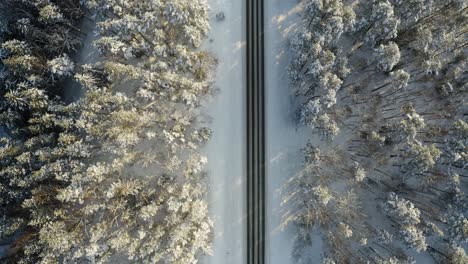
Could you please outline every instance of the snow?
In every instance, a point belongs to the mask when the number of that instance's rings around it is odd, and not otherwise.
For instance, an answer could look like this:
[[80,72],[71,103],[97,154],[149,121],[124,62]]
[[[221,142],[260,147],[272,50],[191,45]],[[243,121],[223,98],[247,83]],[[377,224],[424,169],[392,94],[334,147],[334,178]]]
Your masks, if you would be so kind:
[[[213,137],[202,151],[208,158],[207,168],[210,181],[209,202],[210,213],[214,220],[214,233],[213,256],[206,256],[201,263],[212,264],[236,264],[243,263],[245,259],[245,178],[245,126],[245,84],[244,77],[245,53],[244,18],[243,1],[221,0],[207,0],[210,7],[210,23],[212,28],[206,41],[200,49],[210,51],[219,61],[215,78],[215,88],[219,89],[210,102],[206,102],[203,107],[202,113],[209,116],[211,120],[207,125],[214,131]],[[224,12],[225,20],[217,22],[216,15],[220,12]]]
[[[318,139],[313,136],[309,128],[297,126],[294,99],[288,84],[288,77],[286,71],[290,56],[288,52],[287,41],[288,37],[294,31],[295,25],[299,20],[298,12],[300,8],[295,0],[272,0],[265,2],[265,29],[266,101],[266,122],[267,144],[266,149],[267,171],[267,243],[266,247],[267,263],[276,264],[294,263],[291,256],[295,231],[294,227],[290,226],[285,227],[282,223],[282,216],[287,212],[287,208],[283,208],[281,204],[283,195],[280,190],[293,175],[302,168],[303,155],[300,150],[304,147],[309,139],[314,139],[314,144]],[[318,262],[321,245],[318,232],[313,233],[313,247],[310,251],[315,253],[312,258]]]
[[[99,61],[100,57],[98,50],[93,46],[93,42],[99,37],[95,34],[96,22],[84,17],[80,29],[87,34],[82,38],[82,46],[78,48],[78,52],[72,57],[72,61],[74,61],[75,65],[75,69],[79,69],[80,66],[86,64],[91,64],[95,63]],[[65,101],[70,102],[76,101],[81,97],[83,92],[80,86],[77,82],[70,79],[64,84],[65,90],[64,95]]]

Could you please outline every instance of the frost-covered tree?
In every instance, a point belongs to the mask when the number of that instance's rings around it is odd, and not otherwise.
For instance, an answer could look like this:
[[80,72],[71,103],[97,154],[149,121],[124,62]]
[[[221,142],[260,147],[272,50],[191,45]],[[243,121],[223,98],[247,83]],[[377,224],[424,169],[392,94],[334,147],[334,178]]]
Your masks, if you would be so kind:
[[410,143],[405,151],[404,156],[405,154],[405,160],[402,169],[405,173],[413,174],[417,174],[424,173],[435,166],[437,160],[440,156],[441,152],[436,146],[432,145],[426,146],[417,141],[413,143]]
[[433,57],[429,57],[426,61],[424,61],[422,66],[424,70],[427,75],[439,75],[439,73],[442,67],[442,63],[441,63],[440,59],[437,58],[432,56]]
[[321,111],[321,105],[319,99],[314,99],[316,100],[311,100],[304,104],[300,110],[299,116],[299,120],[300,124],[310,126],[314,126],[317,121],[318,115]]
[[399,259],[395,257],[389,257],[389,258],[377,260],[377,262],[375,263],[382,264],[415,264],[416,262],[414,260],[410,259]]
[[377,62],[377,68],[381,71],[390,72],[397,63],[399,62],[400,58],[400,52],[399,48],[397,44],[393,42],[389,42],[389,43],[385,45],[383,44],[379,45],[375,50],[374,55]]
[[405,105],[402,110],[404,116],[402,120],[396,125],[396,133],[395,137],[404,139],[406,141],[412,141],[416,140],[417,133],[422,129],[426,127],[425,121],[423,117],[416,112],[412,105]]
[[433,8],[432,6],[434,1],[432,0],[391,0],[391,2],[394,7],[396,13],[402,22],[402,26],[406,26],[406,27],[410,26],[425,16]]
[[332,258],[326,257],[324,259],[323,257],[321,264],[336,264],[336,263]]
[[50,3],[45,3],[44,5],[36,4],[39,8],[39,20],[46,23],[54,23],[62,21],[63,17],[63,15],[60,11],[58,7],[52,3],[48,2]]
[[[312,32],[316,38],[323,38],[326,43],[336,42],[344,32],[353,29],[355,21],[355,16],[354,11],[340,0],[307,0],[305,3],[305,15],[307,16],[306,21],[307,25],[312,29]],[[322,25],[324,26],[317,26]]]
[[53,59],[47,62],[47,64],[51,73],[56,76],[60,77],[67,76],[71,76],[74,69],[74,64],[66,54],[65,54],[61,56]]
[[421,222],[420,217],[421,213],[411,202],[399,197],[399,196],[394,193],[391,193],[383,207],[385,213],[403,225],[416,225]]
[[338,126],[336,123],[328,114],[325,113],[320,115],[317,119],[317,123],[316,127],[325,138],[332,138],[336,136],[339,132],[340,131]]
[[389,1],[386,0],[382,1],[373,1],[369,15],[367,20],[364,17],[361,23],[365,25],[363,30],[365,42],[372,47],[376,44],[381,42],[390,40],[397,37],[398,31],[398,27],[400,23],[400,19],[395,15],[394,7]]
[[426,242],[426,238],[421,228],[418,228],[417,225],[421,223],[421,214],[419,210],[410,202],[398,196],[394,193],[391,193],[388,199],[384,205],[383,209],[386,214],[397,222],[400,226],[400,234],[404,242],[410,247],[418,251],[425,251],[427,246]]
[[333,197],[327,187],[321,186],[316,186],[311,189],[312,191],[312,197],[314,197],[315,201],[319,204],[326,206]]
[[392,85],[396,87],[397,89],[401,89],[407,87],[409,81],[411,77],[410,74],[403,70],[399,69],[399,70],[394,71],[391,73],[392,81]]
[[449,234],[452,240],[453,241],[457,243],[464,243],[468,242],[468,220],[462,213],[458,213],[453,215],[449,217]]
[[415,33],[416,36],[409,45],[409,47],[421,53],[427,53],[432,46],[434,42],[433,38],[433,34],[431,30],[427,28],[418,27]]
[[466,263],[468,260],[468,256],[463,248],[459,247],[454,247],[452,246],[449,251],[448,262],[448,263],[453,264],[459,264]]
[[306,164],[315,164],[319,163],[321,159],[320,154],[320,150],[312,145],[311,143],[308,143],[305,148],[302,149],[302,150],[304,154],[305,158],[304,160]]
[[422,230],[414,226],[404,226],[400,232],[401,235],[404,242],[411,248],[418,252],[423,251],[425,251],[427,247],[426,238]]
[[362,182],[366,177],[366,172],[362,166],[357,162],[356,161],[353,167],[352,172],[353,177],[356,182]]

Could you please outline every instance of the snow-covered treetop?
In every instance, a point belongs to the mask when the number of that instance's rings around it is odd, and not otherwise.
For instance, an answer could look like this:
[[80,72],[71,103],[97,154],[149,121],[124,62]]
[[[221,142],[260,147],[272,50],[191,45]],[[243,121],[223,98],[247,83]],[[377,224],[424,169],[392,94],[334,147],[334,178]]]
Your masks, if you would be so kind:
[[374,56],[377,61],[377,68],[381,71],[390,72],[397,63],[399,62],[400,58],[400,52],[399,48],[397,44],[393,42],[389,42],[388,44],[384,45],[385,44],[380,44],[375,50]]
[[414,205],[414,204],[409,201],[399,197],[396,193],[390,193],[388,198],[383,207],[385,213],[396,220],[403,225],[415,225],[421,223],[420,217],[421,213]]
[[[111,19],[107,19],[99,23],[102,34],[107,30],[113,30],[121,41],[133,43],[134,48],[138,47],[143,48],[145,44],[154,48],[160,45],[175,45],[175,41],[179,43],[186,42],[186,45],[199,46],[209,30],[208,13],[208,7],[205,0],[186,1],[184,0],[162,1],[147,0],[139,1],[131,1],[113,0],[109,1],[100,0],[86,1],[87,6],[102,13],[110,12],[116,14],[117,18]],[[139,34],[135,33],[138,30]]]
[[378,43],[392,39],[397,36],[398,28],[400,21],[398,17],[395,14],[393,5],[389,1],[386,0],[382,1],[374,1],[372,5],[370,14],[369,15],[369,19],[365,21],[366,27],[365,25],[366,30],[364,33],[364,38],[367,44],[372,47],[377,43]]
[[51,73],[59,77],[70,76],[72,75],[74,68],[74,64],[68,56],[66,53],[61,56],[53,59],[47,62],[47,64]]
[[401,69],[399,69],[390,73],[393,81],[392,83],[397,89],[401,89],[406,87],[408,85],[408,81],[409,81],[411,77],[410,74],[405,71]]
[[342,0],[309,0],[305,2],[305,10],[304,14],[308,16],[305,19],[307,24],[311,25],[310,29],[316,39],[323,38],[325,43],[334,43],[338,41],[342,33],[352,30],[355,22],[355,15],[353,10],[348,6],[344,4]]

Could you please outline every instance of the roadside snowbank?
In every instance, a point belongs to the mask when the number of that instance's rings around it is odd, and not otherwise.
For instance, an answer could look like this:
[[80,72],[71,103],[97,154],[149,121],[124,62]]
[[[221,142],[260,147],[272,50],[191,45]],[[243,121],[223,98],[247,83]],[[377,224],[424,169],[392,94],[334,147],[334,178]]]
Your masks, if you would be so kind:
[[[266,90],[267,96],[266,100],[267,140],[266,152],[267,168],[267,239],[267,263],[276,264],[294,263],[291,256],[295,231],[292,225],[284,228],[282,218],[288,209],[282,207],[283,194],[281,190],[289,179],[302,168],[303,155],[301,151],[310,138],[314,138],[310,129],[303,127],[298,127],[295,122],[296,108],[293,103],[294,99],[288,84],[287,68],[290,56],[288,52],[288,36],[295,30],[295,25],[299,20],[298,12],[300,9],[296,0],[273,0],[265,2],[265,25],[266,33],[265,40]],[[320,241],[318,235],[312,251],[318,255],[312,257],[318,261],[320,257]]]
[[[245,221],[244,212],[245,196],[244,173],[245,131],[244,127],[245,119],[245,106],[244,102],[245,94],[244,68],[245,54],[244,18],[243,1],[219,0],[207,0],[210,7],[211,29],[208,39],[200,49],[210,51],[219,61],[216,74],[215,89],[219,89],[210,102],[206,102],[201,110],[203,114],[209,116],[210,122],[205,125],[213,129],[213,137],[202,151],[208,158],[207,168],[210,180],[209,201],[210,213],[214,221],[214,233],[213,256],[206,257],[202,262],[216,264],[238,264],[244,262],[245,240]],[[217,21],[215,15],[223,11],[226,18],[222,21]]]

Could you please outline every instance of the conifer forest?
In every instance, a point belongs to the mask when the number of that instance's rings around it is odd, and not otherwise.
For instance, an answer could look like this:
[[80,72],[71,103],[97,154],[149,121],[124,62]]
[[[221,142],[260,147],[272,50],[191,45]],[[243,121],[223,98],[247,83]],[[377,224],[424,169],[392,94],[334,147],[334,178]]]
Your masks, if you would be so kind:
[[[0,0],[0,263],[37,264],[112,263],[179,264],[468,264],[468,0],[4,0]],[[258,109],[260,131],[250,117],[250,104]],[[259,146],[250,146],[247,130],[255,133]],[[258,170],[260,179],[249,179],[251,167]],[[248,205],[253,196],[264,202],[257,207]],[[262,88],[252,93],[261,99],[249,100],[249,90]],[[247,152],[258,147],[259,159]],[[253,12],[259,12],[258,22],[252,23]],[[251,252],[262,256],[251,262]],[[259,3],[250,10],[249,3]]]

